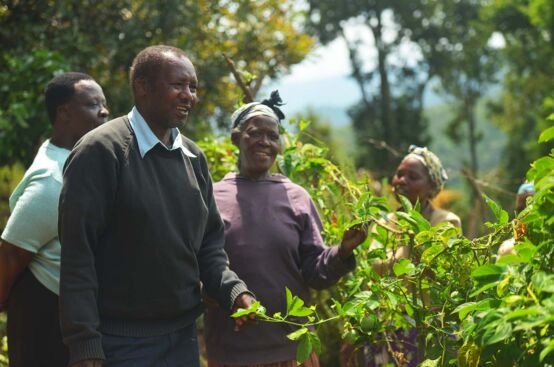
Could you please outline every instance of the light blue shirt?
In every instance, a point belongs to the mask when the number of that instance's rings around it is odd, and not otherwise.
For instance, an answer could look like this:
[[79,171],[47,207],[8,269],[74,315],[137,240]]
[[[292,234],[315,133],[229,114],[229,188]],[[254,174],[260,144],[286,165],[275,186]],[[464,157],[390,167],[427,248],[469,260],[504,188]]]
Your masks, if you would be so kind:
[[160,141],[156,135],[152,131],[147,123],[139,112],[134,106],[130,113],[129,111],[128,117],[132,128],[137,140],[140,154],[142,159],[156,144],[159,143],[168,150],[173,151],[171,150],[181,149],[184,153],[186,155],[192,158],[197,158],[194,154],[183,145],[182,141],[182,137],[178,129],[176,128],[171,129],[171,139],[173,142],[170,148],[168,147]]
[[10,197],[9,201],[11,212],[8,222],[1,236],[3,240],[34,254],[28,267],[38,281],[55,294],[59,294],[59,282],[61,249],[58,237],[58,205],[62,182],[62,172],[64,164],[71,151],[52,145],[48,139],[40,148],[32,164]]

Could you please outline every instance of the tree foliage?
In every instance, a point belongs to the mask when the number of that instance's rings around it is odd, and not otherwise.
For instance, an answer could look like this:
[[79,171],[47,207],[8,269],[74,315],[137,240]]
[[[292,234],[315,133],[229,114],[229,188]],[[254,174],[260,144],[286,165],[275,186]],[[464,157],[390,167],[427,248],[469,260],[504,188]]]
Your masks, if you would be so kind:
[[[27,165],[37,149],[37,137],[44,137],[49,127],[40,102],[45,82],[62,69],[88,72],[103,86],[112,115],[116,116],[127,112],[133,104],[128,81],[128,69],[136,53],[147,46],[160,43],[174,45],[185,50],[196,66],[199,79],[199,103],[189,124],[185,129],[187,134],[194,137],[201,136],[214,127],[224,125],[240,94],[231,77],[223,52],[236,62],[239,70],[248,70],[254,78],[253,83],[258,89],[264,79],[278,76],[303,59],[312,46],[313,40],[299,30],[303,15],[294,8],[292,1],[267,0],[255,2],[245,0],[195,1],[166,1],[162,3],[136,0],[112,1],[58,1],[31,2],[9,1],[0,6],[0,43],[2,47],[0,62],[0,79],[4,81],[0,103],[2,148],[0,162],[24,161]],[[38,55],[51,55],[51,65],[43,67],[27,62]],[[29,135],[23,120],[33,125],[33,132]],[[14,146],[15,141],[23,143],[21,147]],[[21,93],[26,93],[26,99],[20,99]]]
[[501,71],[504,75],[502,96],[500,102],[493,105],[493,120],[507,132],[508,140],[504,156],[503,163],[506,173],[512,180],[514,189],[520,183],[532,161],[546,154],[554,147],[554,143],[536,144],[540,132],[549,124],[544,117],[554,112],[554,81],[551,77],[554,73],[554,6],[550,0],[532,0],[523,2],[515,0],[500,0],[489,3],[483,10],[483,20],[490,23],[502,35],[505,45],[501,54]]
[[[425,64],[417,63],[411,65],[401,57],[399,51],[407,38],[403,28],[397,29],[395,21],[399,13],[411,11],[412,7],[406,2],[391,2],[350,0],[342,2],[340,7],[333,1],[310,1],[310,18],[309,29],[324,43],[340,38],[345,41],[349,52],[352,70],[352,76],[358,84],[362,97],[360,103],[352,107],[350,112],[361,153],[358,159],[359,165],[372,169],[380,176],[386,176],[398,161],[398,157],[390,153],[396,151],[405,151],[411,143],[423,145],[429,141],[426,132],[426,122],[422,115],[424,90],[431,76]],[[367,71],[367,60],[362,59],[360,50],[369,45],[361,37],[348,35],[346,31],[347,25],[354,23],[369,30],[376,53],[375,68]],[[396,62],[390,59],[396,55]]]

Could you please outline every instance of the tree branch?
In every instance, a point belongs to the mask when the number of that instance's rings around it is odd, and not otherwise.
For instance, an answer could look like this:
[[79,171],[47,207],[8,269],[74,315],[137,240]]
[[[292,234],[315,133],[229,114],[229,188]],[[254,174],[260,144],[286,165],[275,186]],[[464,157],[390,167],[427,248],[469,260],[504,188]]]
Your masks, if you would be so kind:
[[244,97],[243,101],[246,103],[254,102],[254,97],[251,90],[246,84],[243,79],[241,75],[238,71],[232,59],[228,57],[224,52],[222,55],[225,59],[238,85],[244,93]]

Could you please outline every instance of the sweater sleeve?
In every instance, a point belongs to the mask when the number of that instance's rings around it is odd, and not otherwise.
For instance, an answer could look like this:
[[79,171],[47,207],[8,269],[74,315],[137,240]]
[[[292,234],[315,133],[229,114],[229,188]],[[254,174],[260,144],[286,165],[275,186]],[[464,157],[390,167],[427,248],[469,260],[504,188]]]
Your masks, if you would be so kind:
[[224,250],[224,225],[218,210],[213,193],[213,185],[209,173],[205,157],[201,153],[200,160],[202,175],[206,180],[205,198],[208,209],[208,219],[201,247],[198,254],[198,258],[200,271],[200,278],[207,291],[208,295],[217,300],[222,307],[230,311],[237,296],[245,292],[250,293],[245,284],[229,267],[229,261],[226,253]]
[[301,262],[301,269],[303,277],[306,282],[310,287],[318,290],[327,288],[333,285],[344,275],[355,268],[355,259],[353,255],[343,261],[339,255],[338,246],[327,247],[324,243],[321,235],[322,227],[321,220],[313,202],[306,192],[308,210],[302,216],[303,221],[302,226],[301,241],[299,251]]
[[60,197],[59,210],[59,235],[61,246],[60,302],[60,321],[64,343],[68,346],[70,355],[70,364],[85,359],[104,359],[99,328],[99,317],[97,304],[98,284],[95,266],[95,253],[98,247],[100,238],[109,219],[109,208],[115,195],[117,174],[117,162],[115,154],[98,142],[88,144],[82,141],[74,149],[67,161],[64,170],[64,180]]

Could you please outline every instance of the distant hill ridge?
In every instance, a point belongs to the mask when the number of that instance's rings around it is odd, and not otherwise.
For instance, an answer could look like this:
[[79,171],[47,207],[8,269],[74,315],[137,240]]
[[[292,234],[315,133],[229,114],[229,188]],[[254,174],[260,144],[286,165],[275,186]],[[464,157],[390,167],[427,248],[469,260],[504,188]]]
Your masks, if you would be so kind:
[[[286,104],[283,109],[287,116],[293,116],[299,113],[305,113],[309,108],[333,126],[338,144],[350,155],[355,150],[354,135],[350,126],[350,119],[346,111],[361,99],[358,86],[349,76],[339,76],[315,80],[305,81],[275,82],[265,88],[260,94],[262,96],[275,89],[279,89],[280,94]],[[432,138],[430,149],[434,150],[441,158],[445,166],[449,167],[455,182],[459,168],[469,159],[467,146],[464,142],[455,144],[446,136],[444,132],[449,121],[452,117],[451,109],[445,99],[436,92],[436,83],[428,86],[424,97],[425,115],[429,120],[429,132]],[[483,132],[483,138],[478,147],[478,153],[481,171],[489,171],[498,165],[501,153],[506,141],[505,133],[492,124],[487,118],[485,103],[481,102],[477,108],[478,130]],[[500,87],[494,87],[489,90],[487,99],[498,94]]]

